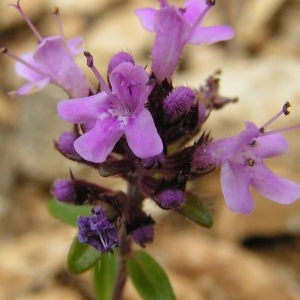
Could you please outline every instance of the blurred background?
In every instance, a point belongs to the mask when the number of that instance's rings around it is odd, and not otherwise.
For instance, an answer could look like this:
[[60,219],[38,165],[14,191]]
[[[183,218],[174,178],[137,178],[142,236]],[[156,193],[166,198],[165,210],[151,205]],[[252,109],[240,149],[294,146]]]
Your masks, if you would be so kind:
[[[70,168],[77,177],[124,189],[123,183],[116,180],[102,179],[99,175],[66,160],[54,150],[53,143],[60,133],[70,127],[56,116],[56,103],[67,96],[56,87],[50,86],[33,95],[19,98],[11,98],[6,94],[24,84],[24,80],[15,74],[13,60],[1,54],[0,62],[0,298],[5,300],[64,299],[93,300],[93,293],[89,274],[74,276],[67,271],[66,260],[69,246],[76,233],[75,229],[61,223],[49,215],[47,208],[51,183],[58,178],[68,177]],[[210,229],[201,228],[175,213],[162,212],[154,206],[148,208],[157,221],[155,241],[147,249],[166,269],[178,299],[193,300],[211,299],[226,300],[300,299],[300,201],[288,206],[281,206],[263,198],[254,192],[256,211],[248,217],[230,213],[225,206],[220,189],[218,170],[198,181],[193,186],[204,199],[214,213],[214,226]],[[274,129],[300,124],[300,0],[219,0],[206,20],[206,24],[231,24],[235,30],[235,38],[231,41],[210,46],[186,47],[173,85],[187,85],[196,88],[205,83],[205,79],[218,69],[222,70],[220,89],[222,96],[239,97],[239,102],[212,113],[204,129],[210,130],[212,137],[219,138],[238,133],[244,128],[244,122],[249,120],[261,126],[280,110],[286,100],[292,104],[290,116],[281,118],[272,125]],[[159,7],[156,0],[111,0],[107,1],[91,0],[80,1],[70,0],[21,0],[21,5],[43,36],[58,34],[57,24],[51,11],[54,6],[59,7],[65,35],[69,39],[83,34],[86,50],[94,55],[94,62],[103,76],[111,56],[121,50],[129,50],[138,64],[149,65],[149,55],[154,35],[143,30],[134,14],[135,9],[146,6]],[[37,40],[15,8],[6,5],[15,1],[0,0],[0,46],[5,46],[16,54],[35,50]],[[299,130],[285,134],[291,148],[286,155],[267,162],[271,169],[280,175],[300,182],[299,152],[300,148]],[[128,281],[124,299],[132,300],[140,299]],[[82,55],[78,60],[92,83],[97,84],[92,72],[86,67],[85,59]],[[183,1],[169,1],[180,6]]]

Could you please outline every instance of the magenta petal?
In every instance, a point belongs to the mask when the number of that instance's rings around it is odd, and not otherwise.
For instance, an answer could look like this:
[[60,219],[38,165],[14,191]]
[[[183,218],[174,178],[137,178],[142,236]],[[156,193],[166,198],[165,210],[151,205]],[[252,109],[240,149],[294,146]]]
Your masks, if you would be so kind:
[[145,30],[152,32],[154,32],[154,18],[156,11],[155,9],[149,8],[145,8],[143,9],[139,9],[135,11],[135,15],[136,14]]
[[236,164],[226,162],[222,165],[220,177],[222,190],[225,200],[227,206],[231,211],[236,212],[243,214],[248,214],[252,212],[254,208],[254,203],[249,190],[249,184],[250,180],[249,175],[245,170],[245,166],[241,166]]
[[30,82],[24,85],[16,91],[16,95],[21,96],[21,95],[25,95],[37,92],[38,91],[43,89],[49,82],[49,78],[43,78],[43,79],[32,82]]
[[110,117],[105,119],[99,119],[91,130],[84,134],[75,141],[74,147],[78,154],[86,160],[91,162],[100,163],[105,161],[107,157],[112,151],[115,145],[124,132],[120,129],[119,122]]
[[203,44],[201,43],[210,44],[215,43],[221,41],[232,39],[234,35],[234,32],[231,26],[222,26],[200,27],[195,28],[191,34],[191,35],[188,40],[188,43],[193,44]]
[[278,176],[272,172],[265,166],[262,161],[258,166],[254,166],[255,168],[255,172],[251,178],[250,182],[254,189],[256,190],[265,197],[278,203],[283,204],[289,204],[300,198],[300,184],[293,181],[282,178]]
[[128,123],[125,129],[125,135],[129,146],[135,155],[141,158],[146,158],[154,156],[160,154],[163,150],[163,145],[160,137],[155,126],[152,116],[149,111],[145,107],[141,111],[128,121]]
[[68,41],[67,45],[72,55],[75,56],[81,54],[83,54],[83,38],[80,36],[78,36]]
[[254,151],[255,155],[263,158],[267,158],[281,155],[287,152],[289,147],[287,142],[284,137],[280,134],[274,134],[270,135],[264,135],[255,139],[257,143],[253,149],[253,153]]
[[86,123],[94,121],[104,113],[107,109],[105,104],[106,104],[107,97],[106,93],[102,92],[103,93],[96,94],[88,97],[68,100],[65,100],[58,103],[57,108],[59,116],[64,120],[75,124],[79,124]]
[[[41,79],[43,77],[42,76],[34,71],[30,68],[20,62],[16,62],[15,67],[16,73],[20,76],[30,81],[36,81]],[[21,58],[25,61],[31,65],[44,72],[38,64],[34,61],[32,53],[25,53],[20,56],[20,58]]]
[[62,37],[58,36],[52,36],[44,39],[39,45],[37,49],[33,55],[35,62],[40,65],[42,69],[46,71],[50,78],[52,83],[56,84],[63,88],[70,96],[72,98],[83,97],[88,95],[89,88],[89,84],[83,72],[75,63],[71,54],[64,41]]
[[183,5],[182,7],[186,9],[185,14],[184,12],[184,17],[188,23],[193,24],[198,18],[201,14],[207,7],[206,1],[204,0],[187,0]]

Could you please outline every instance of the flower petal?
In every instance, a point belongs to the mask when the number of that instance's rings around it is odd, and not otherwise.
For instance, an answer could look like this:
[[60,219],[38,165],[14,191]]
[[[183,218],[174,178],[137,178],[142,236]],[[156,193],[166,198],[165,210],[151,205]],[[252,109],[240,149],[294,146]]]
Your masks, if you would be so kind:
[[16,95],[18,96],[25,95],[37,92],[38,91],[43,89],[49,82],[49,78],[41,78],[43,79],[31,82],[30,82],[24,85],[15,92]]
[[152,116],[149,111],[144,107],[139,113],[129,120],[127,125],[125,129],[125,135],[129,146],[135,155],[141,158],[146,158],[154,156],[160,154],[163,150],[163,145],[160,137],[155,126]]
[[183,4],[183,8],[185,8],[184,18],[185,18],[188,23],[193,24],[201,14],[207,7],[206,1],[200,0],[188,0]]
[[255,168],[251,177],[250,182],[254,189],[255,189],[261,194],[265,197],[278,203],[283,204],[289,204],[293,202],[300,197],[300,184],[290,180],[282,178],[272,172],[265,166],[263,162],[255,165],[253,168]]
[[[17,61],[15,65],[15,69],[17,74],[22,77],[30,81],[35,81],[39,80],[43,78],[44,77],[34,71],[30,68],[20,62]],[[31,53],[24,53],[19,57],[31,65],[44,72],[44,71],[39,64],[36,63],[33,58],[33,54]]]
[[45,38],[39,45],[37,49],[33,55],[35,62],[40,65],[42,69],[46,71],[50,78],[51,82],[58,85],[62,88],[73,98],[79,97],[83,97],[88,95],[89,88],[89,84],[85,75],[81,69],[76,65],[70,52],[64,42],[63,38],[60,36],[50,36],[52,37]]
[[263,135],[257,138],[255,147],[253,147],[253,152],[258,156],[263,158],[267,158],[281,155],[287,152],[289,147],[287,142],[284,137],[280,134],[272,134],[270,135]]
[[123,132],[120,128],[119,122],[114,118],[109,117],[104,119],[98,119],[94,127],[89,131],[85,133],[75,141],[74,146],[75,149],[80,156],[86,160],[91,162],[100,163],[105,161],[107,157],[112,151],[115,145],[122,136]]
[[58,103],[57,108],[59,116],[65,121],[76,124],[81,124],[95,121],[106,109],[106,103],[107,97],[106,93],[102,92],[91,96],[82,98],[67,100],[62,101]]
[[188,40],[188,43],[193,44],[210,44],[215,43],[221,41],[232,39],[234,35],[234,31],[233,31],[232,27],[224,25],[225,26],[199,27],[195,28],[191,34]]
[[249,184],[250,180],[249,175],[245,167],[238,164],[235,164],[226,162],[222,165],[221,172],[221,186],[222,190],[225,200],[227,206],[231,211],[236,212],[243,214],[248,214],[252,212],[254,208],[254,203],[249,190]]
[[155,16],[154,25],[156,36],[152,51],[152,70],[157,78],[161,80],[168,79],[170,80],[175,70],[182,51],[191,33],[191,27],[185,20],[180,12],[173,6],[169,6],[158,11]]
[[154,18],[156,11],[155,9],[151,8],[142,8],[144,9],[139,9],[135,11],[135,15],[136,14],[145,30],[152,32],[154,32]]
[[113,93],[118,97],[119,104],[123,107],[134,113],[138,113],[143,107],[146,102],[151,91],[154,86],[149,84],[149,77],[145,69],[138,65],[134,65],[130,62],[123,62],[116,66],[113,70],[109,77],[112,88]]
[[80,36],[78,36],[68,41],[67,44],[69,50],[73,56],[75,56],[83,53],[83,38]]

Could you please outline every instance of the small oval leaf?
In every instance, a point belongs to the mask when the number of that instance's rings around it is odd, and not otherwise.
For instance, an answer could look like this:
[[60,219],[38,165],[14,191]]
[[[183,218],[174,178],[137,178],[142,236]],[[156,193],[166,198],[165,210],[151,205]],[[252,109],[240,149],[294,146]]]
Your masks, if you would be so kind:
[[117,251],[114,253],[102,254],[100,259],[95,264],[93,277],[94,283],[94,288],[97,300],[111,300],[113,294],[116,281],[117,274],[118,268],[118,260],[119,262]]
[[76,236],[73,241],[70,249],[68,255],[68,260],[67,258],[68,266],[69,270],[73,273],[78,274],[82,273],[89,269],[93,267],[96,262],[100,257],[100,252],[94,248],[86,244],[81,244],[78,240]]
[[175,300],[175,296],[167,276],[165,272],[155,260],[148,254],[144,251],[140,250],[141,251],[135,251],[129,258],[127,262],[127,269],[129,276],[137,290],[144,300]]
[[186,200],[183,206],[176,210],[180,213],[196,223],[204,227],[210,228],[213,224],[213,219],[212,215],[210,211],[201,201],[199,197],[189,192],[185,192],[185,198]]
[[51,214],[56,218],[63,222],[75,227],[77,227],[77,219],[79,215],[82,216],[87,216],[91,215],[91,212],[92,206],[88,205],[76,206],[72,204],[69,204],[61,202],[55,199],[51,199],[48,204],[48,208]]

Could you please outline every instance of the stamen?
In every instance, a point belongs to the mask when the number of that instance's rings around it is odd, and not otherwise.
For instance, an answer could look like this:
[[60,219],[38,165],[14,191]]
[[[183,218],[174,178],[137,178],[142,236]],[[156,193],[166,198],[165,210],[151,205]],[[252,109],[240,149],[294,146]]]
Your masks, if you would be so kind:
[[247,166],[252,167],[255,165],[255,161],[252,159],[250,158],[246,160],[246,164]]
[[291,106],[289,102],[287,101],[283,106],[281,111],[278,113],[265,124],[259,129],[261,133],[264,133],[266,127],[268,126],[281,116],[282,114],[287,115],[290,113],[288,109],[289,109],[290,105]]
[[274,134],[286,132],[294,130],[298,130],[300,129],[300,125],[295,125],[293,126],[292,126],[280,129],[268,131],[269,132],[265,132],[261,135],[265,135],[263,136]]
[[52,13],[56,16],[56,20],[60,35],[65,39],[65,37],[61,21],[59,12],[59,8],[58,7],[54,7],[52,11]]
[[21,58],[17,56],[8,50],[7,48],[3,47],[0,49],[0,53],[5,54],[17,61],[21,63],[37,73],[43,77],[48,77],[50,76],[39,69],[37,68],[33,65],[27,62]]
[[17,3],[17,5],[13,4],[9,4],[8,6],[12,6],[16,8],[19,12],[23,18],[35,35],[40,42],[44,39],[42,37],[36,28],[28,17],[22,9],[20,5],[20,0],[18,0]]
[[115,98],[111,91],[109,87],[104,80],[96,68],[94,67],[93,62],[93,57],[90,53],[85,51],[84,54],[87,60],[87,66],[92,69],[92,70],[99,82],[102,88],[110,97]]
[[215,0],[208,0],[206,1],[207,7],[205,9],[195,21],[192,25],[191,28],[191,32],[199,25],[206,14],[207,14],[211,7],[215,5]]

